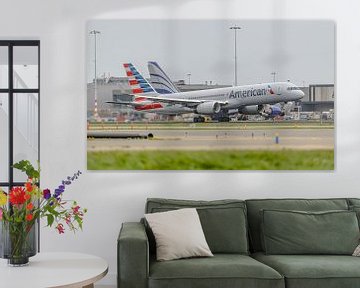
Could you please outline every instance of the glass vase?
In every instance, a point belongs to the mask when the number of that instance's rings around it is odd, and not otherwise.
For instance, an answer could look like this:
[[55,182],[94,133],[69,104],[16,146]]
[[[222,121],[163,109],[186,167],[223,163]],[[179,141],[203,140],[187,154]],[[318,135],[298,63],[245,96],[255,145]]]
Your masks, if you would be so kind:
[[13,222],[1,221],[1,233],[0,256],[1,258],[8,259],[8,266],[23,266],[28,265],[29,261],[29,257],[36,255],[37,250],[36,239],[36,223],[30,227],[28,222]]

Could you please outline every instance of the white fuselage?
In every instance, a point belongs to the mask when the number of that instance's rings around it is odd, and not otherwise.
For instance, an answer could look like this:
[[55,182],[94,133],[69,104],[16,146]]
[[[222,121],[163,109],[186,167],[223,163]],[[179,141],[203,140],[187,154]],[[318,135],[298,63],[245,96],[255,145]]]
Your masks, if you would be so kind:
[[[305,94],[295,85],[289,82],[276,82],[274,83],[267,83],[230,87],[185,92],[173,93],[168,96],[174,99],[180,99],[221,102],[226,104],[222,105],[222,110],[238,109],[242,107],[254,105],[273,104],[300,100]],[[152,112],[162,114],[177,114],[192,113],[195,111],[190,107],[185,107],[180,104],[168,104],[162,103],[152,110],[149,105],[149,109],[140,109],[145,112]],[[157,101],[153,100],[152,103]]]

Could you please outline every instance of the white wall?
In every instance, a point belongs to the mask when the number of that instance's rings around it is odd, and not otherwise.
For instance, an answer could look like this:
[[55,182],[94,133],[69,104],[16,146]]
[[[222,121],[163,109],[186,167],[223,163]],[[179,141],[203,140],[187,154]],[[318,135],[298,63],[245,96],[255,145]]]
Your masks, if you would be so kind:
[[[145,199],[151,197],[185,198],[198,199],[278,197],[358,197],[360,150],[359,109],[360,105],[359,80],[360,54],[360,2],[356,0],[252,0],[193,1],[179,0],[143,0],[105,0],[101,1],[77,0],[2,0],[0,7],[0,39],[41,39],[41,157],[43,186],[54,187],[65,176],[80,168],[85,174],[70,187],[66,195],[77,200],[89,209],[83,232],[75,235],[70,233],[60,236],[46,228],[42,229],[42,241],[41,246],[43,251],[76,251],[96,254],[105,258],[110,264],[109,276],[102,283],[115,284],[116,276],[116,241],[121,223],[125,221],[136,221],[143,215]],[[85,42],[86,36],[85,23],[88,18],[170,18],[226,18],[267,19],[271,18],[294,19],[334,19],[337,24],[337,33],[336,168],[334,172],[132,172],[86,172],[86,103]]]

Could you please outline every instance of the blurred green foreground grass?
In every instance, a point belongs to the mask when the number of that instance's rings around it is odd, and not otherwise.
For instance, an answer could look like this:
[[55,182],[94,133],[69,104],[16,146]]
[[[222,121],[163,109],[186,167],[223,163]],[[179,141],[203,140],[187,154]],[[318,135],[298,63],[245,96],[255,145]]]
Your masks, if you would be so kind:
[[271,151],[235,150],[187,151],[160,150],[154,151],[115,151],[87,152],[87,158],[88,170],[334,170],[334,150],[284,150]]

